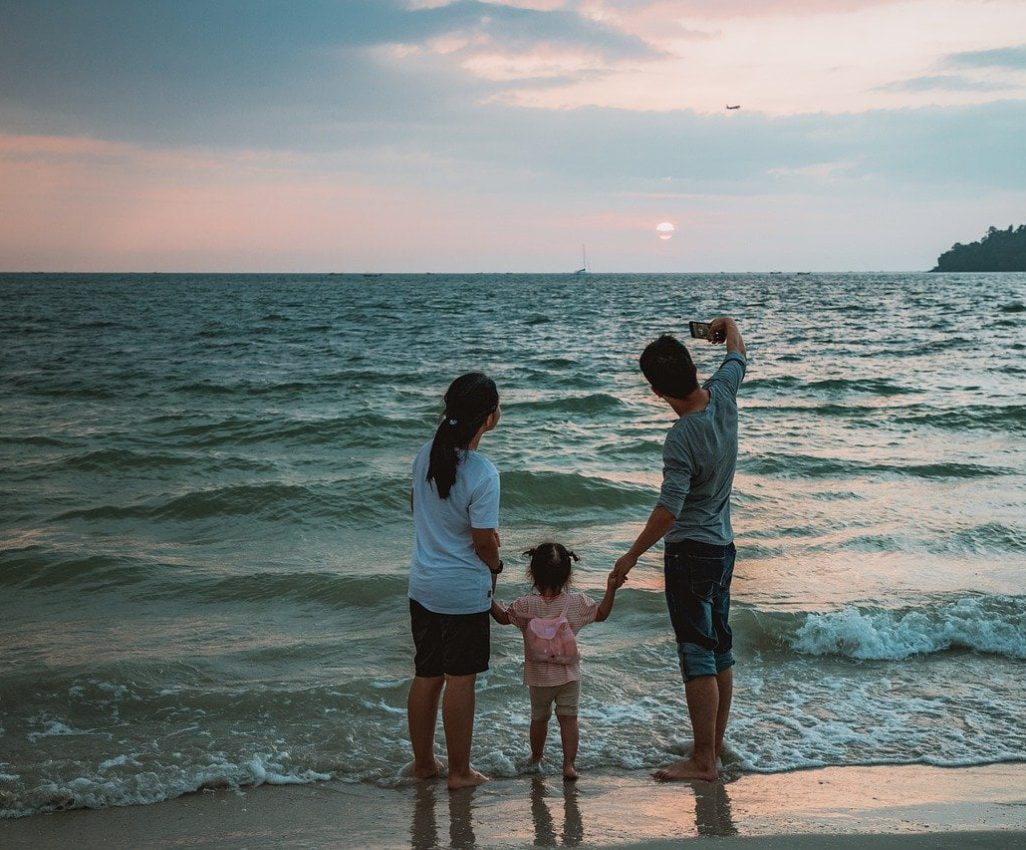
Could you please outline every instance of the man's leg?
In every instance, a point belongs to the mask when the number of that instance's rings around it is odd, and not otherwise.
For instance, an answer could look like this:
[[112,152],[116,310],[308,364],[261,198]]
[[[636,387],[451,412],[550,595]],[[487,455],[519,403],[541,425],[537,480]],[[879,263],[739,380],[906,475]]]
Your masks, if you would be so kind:
[[718,704],[715,734],[715,754],[718,759],[723,756],[725,733],[728,723],[732,699],[733,684],[732,679],[732,666],[716,674],[716,679],[718,690]]
[[726,548],[725,573],[715,593],[712,612],[714,630],[717,641],[715,656],[719,701],[716,725],[716,755],[721,758],[724,750],[724,740],[732,702],[733,682],[732,669],[735,662],[732,652],[732,631],[729,624],[730,591],[736,556],[736,548],[732,543]]
[[442,707],[447,751],[449,760],[448,787],[453,789],[475,785],[488,781],[488,777],[470,767],[470,753],[473,731],[474,719],[476,674],[458,676],[446,675]]
[[434,754],[434,737],[437,721],[439,699],[444,682],[444,676],[431,677],[415,676],[408,694],[407,707],[409,733],[414,756],[413,775],[422,779],[438,776],[439,769]]
[[658,781],[673,781],[694,780],[715,781],[718,777],[716,762],[716,736],[719,702],[719,695],[717,675],[705,675],[689,680],[685,686],[686,699],[694,735],[694,747],[692,755],[688,758],[674,763],[663,769],[656,771],[653,775]]
[[[717,779],[716,750],[720,705],[719,680],[715,650],[718,644],[715,608],[722,594],[725,574],[729,566],[729,552],[726,558],[722,547],[686,541],[681,544],[667,544],[664,561],[665,589],[669,611],[677,641],[686,698],[694,736],[694,746],[691,756],[654,773],[654,777],[659,781],[698,780],[711,781]],[[724,707],[723,723],[725,728],[729,707],[729,698]]]

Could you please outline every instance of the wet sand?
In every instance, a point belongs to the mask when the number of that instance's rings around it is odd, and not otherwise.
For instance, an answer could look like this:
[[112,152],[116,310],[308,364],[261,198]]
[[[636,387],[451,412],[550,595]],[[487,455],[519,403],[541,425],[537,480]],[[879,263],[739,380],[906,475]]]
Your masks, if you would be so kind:
[[55,848],[266,848],[407,847],[423,850],[436,847],[679,847],[682,839],[715,838],[717,844],[772,848],[1009,848],[1026,846],[1026,764],[1012,764],[970,768],[948,769],[915,766],[823,769],[772,775],[746,775],[733,782],[657,785],[642,774],[585,774],[578,783],[564,784],[557,774],[499,780],[451,795],[440,781],[391,788],[339,782],[198,793],[155,805],[53,813],[0,822],[0,844],[5,850]]

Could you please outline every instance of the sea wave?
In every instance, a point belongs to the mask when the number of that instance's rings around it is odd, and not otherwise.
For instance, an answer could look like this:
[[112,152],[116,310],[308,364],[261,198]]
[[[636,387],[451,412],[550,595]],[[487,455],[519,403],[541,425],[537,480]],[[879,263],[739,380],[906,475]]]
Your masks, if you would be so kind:
[[408,506],[408,481],[381,480],[370,487],[361,486],[361,482],[355,481],[329,487],[321,485],[306,486],[276,482],[240,485],[204,490],[196,490],[155,503],[126,505],[103,505],[63,512],[53,519],[60,521],[75,519],[96,521],[140,519],[186,521],[235,516],[253,517],[266,520],[310,523],[329,518],[348,525],[397,515]]
[[612,481],[608,479],[572,473],[545,471],[512,470],[502,474],[503,508],[522,518],[533,516],[551,517],[554,508],[572,515],[589,511],[612,510],[632,507],[651,506],[652,488]]
[[1019,404],[1007,405],[983,405],[977,404],[954,410],[911,412],[896,417],[896,421],[906,425],[936,428],[944,430],[960,430],[984,428],[989,430],[998,429],[1014,433],[1026,433],[1026,405]]
[[818,394],[834,395],[853,393],[868,395],[889,396],[917,394],[924,392],[921,388],[905,386],[888,379],[876,378],[864,378],[860,379],[840,378],[809,380],[791,375],[781,375],[762,378],[751,378],[744,383],[745,390],[757,393],[761,390],[786,390],[790,392],[810,392]]
[[819,456],[796,453],[765,452],[755,456],[740,456],[738,467],[748,473],[794,478],[808,477],[812,478],[863,477],[877,474],[896,475],[927,479],[948,478],[962,479],[999,476],[1009,474],[1009,469],[965,462],[940,462],[920,464],[905,464],[849,460],[828,456]]
[[619,412],[627,409],[625,403],[617,397],[604,393],[594,393],[586,395],[512,401],[504,403],[503,407],[507,412],[517,410],[550,414],[583,414],[594,415]]
[[1026,597],[1004,597],[988,596],[964,598],[933,606],[893,610],[853,607],[821,614],[809,614],[790,641],[791,647],[799,653],[816,656],[833,655],[861,660],[903,660],[911,657],[955,650],[965,650],[1026,660]]
[[47,781],[19,793],[0,789],[0,819],[22,817],[34,814],[85,808],[98,808],[155,803],[206,789],[232,788],[237,789],[262,785],[304,784],[331,779],[333,775],[309,768],[290,771],[273,753],[258,753],[240,762],[214,758],[204,766],[177,767],[163,764],[159,773],[151,770],[118,775],[110,769],[117,767],[137,768],[143,766],[129,755],[107,760],[94,771],[66,781]]
[[399,417],[366,412],[355,415],[298,420],[281,417],[247,418],[234,415],[220,420],[182,425],[169,429],[158,436],[178,444],[193,447],[208,447],[226,445],[244,445],[271,442],[310,445],[335,444],[338,448],[353,447],[376,447],[393,445],[398,441],[414,440],[425,432],[426,420],[411,416]]

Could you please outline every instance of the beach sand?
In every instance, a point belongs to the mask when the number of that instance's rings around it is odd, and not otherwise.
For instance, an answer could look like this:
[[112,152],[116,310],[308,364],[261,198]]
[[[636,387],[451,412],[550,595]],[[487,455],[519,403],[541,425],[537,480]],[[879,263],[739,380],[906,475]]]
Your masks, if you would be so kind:
[[773,848],[885,848],[1026,847],[1026,764],[949,769],[918,766],[834,768],[769,775],[745,775],[733,782],[658,785],[642,774],[585,774],[578,783],[563,784],[557,773],[497,780],[479,788],[449,794],[442,782],[426,782],[394,788],[339,782],[204,792],[153,805],[52,813],[0,822],[0,845],[7,850],[18,848],[240,848],[431,847],[628,846],[656,848],[678,846],[682,839],[708,839],[718,844]]

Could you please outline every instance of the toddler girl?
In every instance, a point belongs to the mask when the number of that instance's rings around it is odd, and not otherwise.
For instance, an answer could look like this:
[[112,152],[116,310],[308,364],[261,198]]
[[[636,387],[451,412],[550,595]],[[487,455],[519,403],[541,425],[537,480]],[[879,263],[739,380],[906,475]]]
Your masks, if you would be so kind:
[[537,592],[517,598],[508,608],[493,598],[491,610],[493,618],[501,624],[514,624],[522,630],[525,648],[524,683],[529,687],[531,702],[530,742],[532,763],[537,764],[542,759],[553,702],[559,725],[563,751],[563,776],[568,781],[578,777],[575,765],[579,736],[577,717],[581,674],[575,636],[588,623],[606,621],[612,609],[617,585],[612,572],[607,580],[606,593],[598,605],[584,594],[565,592],[571,581],[572,562],[580,559],[561,544],[549,542],[523,553],[532,557],[527,574]]

